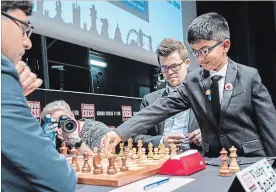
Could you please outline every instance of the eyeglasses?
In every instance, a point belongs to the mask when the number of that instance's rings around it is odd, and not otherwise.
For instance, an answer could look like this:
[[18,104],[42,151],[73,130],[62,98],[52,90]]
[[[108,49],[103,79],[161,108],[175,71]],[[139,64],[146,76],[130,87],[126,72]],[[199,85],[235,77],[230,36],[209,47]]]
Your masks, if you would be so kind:
[[165,65],[160,66],[160,68],[163,73],[167,73],[169,70],[170,69],[174,72],[176,72],[180,70],[181,69],[181,65],[185,62],[183,60],[181,63],[177,64],[173,64],[169,66],[165,66]]
[[210,50],[212,50],[219,45],[223,43],[223,41],[221,41],[217,43],[213,46],[209,47],[205,47],[197,51],[198,50],[192,50],[191,54],[192,54],[194,58],[196,58],[200,56],[205,57],[212,51]]
[[[2,12],[0,13],[13,21],[20,27],[23,32],[23,37],[26,33],[26,35],[29,39],[31,35],[34,28],[30,23],[27,23],[20,20],[4,12]],[[25,26],[25,27],[20,26],[17,22],[18,22]]]

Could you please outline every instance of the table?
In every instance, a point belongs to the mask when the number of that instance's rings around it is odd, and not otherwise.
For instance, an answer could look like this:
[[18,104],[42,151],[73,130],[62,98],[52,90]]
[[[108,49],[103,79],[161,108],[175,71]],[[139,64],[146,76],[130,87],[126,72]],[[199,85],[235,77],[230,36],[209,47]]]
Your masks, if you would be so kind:
[[[231,185],[234,180],[235,176],[234,173],[232,176],[228,177],[223,177],[219,176],[219,171],[220,167],[218,166],[213,166],[207,165],[205,170],[186,177],[195,179],[195,181],[191,182],[190,183],[174,191],[179,192],[184,192],[182,191],[189,192],[201,191],[208,192],[227,192],[229,189]],[[107,192],[113,189],[115,189],[115,187],[98,186],[77,184],[76,192],[89,192],[93,191],[102,192]],[[263,157],[259,157],[251,158],[240,157],[239,160],[240,160],[240,164],[245,163],[253,163],[262,159],[263,159]],[[207,162],[212,162],[220,165],[220,161],[221,162],[219,158],[205,158],[206,163]],[[251,164],[248,164],[244,165],[240,165],[241,170],[242,169],[250,165]],[[271,164],[274,161],[270,161]]]

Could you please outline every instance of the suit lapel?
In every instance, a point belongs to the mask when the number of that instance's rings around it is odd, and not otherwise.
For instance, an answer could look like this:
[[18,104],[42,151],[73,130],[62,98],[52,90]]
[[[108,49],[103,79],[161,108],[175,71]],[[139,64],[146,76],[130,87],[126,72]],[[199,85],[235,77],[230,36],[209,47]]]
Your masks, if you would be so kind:
[[[225,81],[222,103],[221,104],[220,121],[220,126],[222,125],[226,110],[227,109],[233,92],[235,79],[236,79],[237,71],[237,64],[232,61],[233,60],[228,59],[228,66],[226,74]],[[225,89],[225,85],[228,84],[228,83],[232,85],[232,88],[227,90]]]

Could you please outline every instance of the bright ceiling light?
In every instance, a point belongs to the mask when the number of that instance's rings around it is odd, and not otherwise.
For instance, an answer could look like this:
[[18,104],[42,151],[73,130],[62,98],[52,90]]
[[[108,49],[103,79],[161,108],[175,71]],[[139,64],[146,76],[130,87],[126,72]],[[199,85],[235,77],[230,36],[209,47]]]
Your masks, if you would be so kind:
[[91,59],[90,62],[91,65],[93,65],[101,67],[106,67],[107,65],[108,64],[104,62]]

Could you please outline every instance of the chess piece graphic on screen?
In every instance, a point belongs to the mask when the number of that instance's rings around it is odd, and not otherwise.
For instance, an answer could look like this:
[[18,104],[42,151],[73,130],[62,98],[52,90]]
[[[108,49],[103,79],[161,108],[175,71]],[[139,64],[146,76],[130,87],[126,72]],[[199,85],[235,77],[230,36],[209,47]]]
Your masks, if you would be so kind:
[[76,3],[78,2],[72,4],[73,20],[73,25],[78,28],[81,28],[80,22],[81,24],[80,15],[81,11],[80,6]]
[[94,4],[93,3],[92,8],[90,8],[91,24],[90,33],[91,31],[94,35],[95,34],[99,35],[99,33],[97,29],[97,11]]
[[101,18],[100,21],[101,19],[102,26],[100,35],[106,39],[109,39],[109,35],[108,31],[109,25],[108,20],[105,18]]
[[61,1],[56,1],[56,14],[54,18],[55,20],[61,23],[64,23],[61,13],[62,13],[62,6]]
[[237,149],[233,146],[229,149],[230,153],[230,156],[231,160],[230,165],[229,167],[230,171],[236,173],[234,172],[239,172],[240,170],[240,168],[237,162],[237,152],[236,154]]
[[115,32],[114,40],[119,41],[117,42],[123,43],[121,33],[118,22],[117,25]]
[[222,148],[221,153],[220,151],[221,157],[220,157],[222,161],[222,162],[219,173],[220,176],[231,176],[231,173],[228,166],[227,161],[228,157],[227,154],[228,152],[224,149],[226,148]]
[[37,1],[37,13],[41,15],[43,15],[44,8],[43,10],[44,6],[44,0],[39,0],[41,1]]

